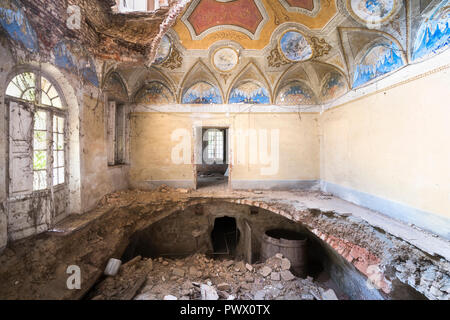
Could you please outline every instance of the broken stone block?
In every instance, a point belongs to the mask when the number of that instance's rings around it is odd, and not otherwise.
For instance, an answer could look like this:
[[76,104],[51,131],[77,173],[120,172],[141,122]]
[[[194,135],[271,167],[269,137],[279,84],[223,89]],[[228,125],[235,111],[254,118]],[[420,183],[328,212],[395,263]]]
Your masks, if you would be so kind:
[[276,281],[280,281],[280,273],[276,272],[272,272],[271,275],[271,280]]
[[260,274],[264,277],[265,277],[269,276],[272,272],[272,269],[269,267],[265,266],[260,270]]
[[280,253],[278,253],[274,256],[279,259],[283,259],[283,255]]
[[322,294],[322,299],[325,300],[338,300],[338,299],[335,293],[332,289],[329,289],[325,291]]
[[226,268],[227,268],[234,264],[234,261],[230,260],[225,260],[227,261],[223,262],[223,266]]
[[266,291],[264,290],[260,290],[256,292],[254,296],[254,300],[264,300],[264,299],[266,295]]
[[291,267],[291,262],[286,258],[285,258],[281,260],[281,269],[284,270],[289,270]]
[[172,272],[173,272],[173,274],[179,277],[184,277],[185,273],[186,272],[182,269],[178,268],[174,268]]
[[235,264],[235,270],[236,272],[241,271],[245,271],[246,269],[246,267],[243,261],[241,261]]
[[122,261],[117,259],[111,258],[108,262],[104,272],[105,275],[109,276],[113,276],[117,275],[118,272],[121,265],[122,265]]
[[280,272],[281,278],[285,281],[290,281],[295,279],[295,276],[288,270],[284,270]]
[[253,271],[253,267],[249,264],[247,263],[245,266],[248,271],[251,272]]
[[176,297],[172,295],[165,295],[163,300],[178,300],[177,297]]
[[254,278],[251,276],[245,276],[244,281],[250,283],[254,282]]
[[219,297],[215,289],[210,285],[201,284],[200,287],[201,292],[201,296],[202,300],[218,300],[219,298]]
[[197,268],[193,267],[195,266],[190,266],[192,267],[189,267],[189,275],[194,276],[196,276],[198,271]]

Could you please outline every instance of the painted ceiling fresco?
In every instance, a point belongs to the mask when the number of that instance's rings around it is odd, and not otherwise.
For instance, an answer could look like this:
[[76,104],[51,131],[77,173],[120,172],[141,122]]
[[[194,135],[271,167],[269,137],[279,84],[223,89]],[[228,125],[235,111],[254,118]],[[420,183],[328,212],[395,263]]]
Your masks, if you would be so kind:
[[450,30],[449,26],[450,20],[450,5],[448,0],[441,2],[429,15],[428,19],[420,26],[416,39],[414,42],[413,60],[422,59],[445,50],[448,46],[450,41]]
[[[136,63],[133,55],[126,61],[102,60],[102,56],[94,56],[89,47],[84,47],[75,41],[55,41],[51,46],[50,62],[92,84],[106,90],[97,67],[103,65],[102,75],[108,75],[111,69],[117,70],[124,87],[130,90],[122,95],[139,104],[169,104],[174,103],[197,104],[245,103],[258,104],[318,105],[332,102],[351,90],[362,88],[389,76],[406,66],[432,58],[448,49],[450,40],[450,0],[200,0],[192,0],[184,7],[180,6],[171,17],[177,17],[173,25],[164,24],[159,47],[155,47],[155,59],[150,58],[144,63]],[[0,0],[0,31],[10,39],[9,43],[37,56],[41,55],[43,38],[51,44],[33,23],[33,19],[18,4],[20,0]],[[130,23],[134,23],[136,15],[130,15]],[[120,82],[108,86],[119,88]],[[148,49],[142,51],[148,57]],[[134,32],[127,29],[127,35]]]
[[160,105],[167,104],[175,102],[172,93],[166,85],[158,81],[152,81],[140,89],[136,95],[134,100],[137,104],[150,105]]
[[354,74],[353,87],[357,87],[366,83],[373,79],[397,69],[404,65],[400,48],[394,43],[384,43],[375,45],[369,49],[357,66]]
[[289,105],[316,104],[317,102],[314,94],[310,88],[306,85],[299,81],[294,81],[280,90],[279,94],[276,101],[277,104],[285,105]]
[[38,44],[37,35],[35,31],[32,27],[20,6],[14,1],[0,0],[0,24],[7,33],[13,40],[18,42],[22,44],[26,49],[32,52],[38,51]]
[[188,89],[183,96],[182,103],[187,104],[221,104],[223,100],[222,99],[219,91],[216,87],[206,82],[202,81],[195,84]]
[[314,9],[314,1],[312,0],[286,0],[289,6],[294,7],[302,8],[310,11]]
[[251,81],[246,82],[242,83],[232,89],[228,103],[232,104],[236,103],[255,104],[270,104],[270,98],[267,89],[261,85],[255,82]]
[[[185,104],[212,103],[231,103],[305,105],[314,105],[331,102],[353,89],[361,88],[389,75],[409,64],[431,57],[447,49],[450,37],[449,22],[450,12],[448,0],[413,1],[389,0],[239,0],[233,1],[193,0],[166,35],[172,40],[172,52],[178,52],[182,60],[179,67],[173,69],[164,67],[158,69],[170,78],[183,94],[178,100]],[[253,70],[249,76],[247,69],[250,64]],[[228,92],[223,100],[219,92]],[[194,90],[195,86],[201,86],[201,90]],[[203,68],[197,69],[200,61]],[[209,82],[202,83],[206,76]],[[305,67],[295,69],[300,65]]]
[[254,0],[237,0],[229,2],[221,2],[214,0],[203,0],[197,5],[189,16],[187,20],[194,30],[196,35],[200,35],[207,30],[218,26],[225,25],[235,26],[246,30],[252,34],[255,34],[258,27],[263,20],[263,16],[260,11]]
[[71,41],[60,41],[53,49],[53,53],[54,57],[55,65],[72,73],[77,75],[81,75],[83,79],[87,81],[98,88],[99,82],[96,69],[94,60],[92,58],[84,48]]

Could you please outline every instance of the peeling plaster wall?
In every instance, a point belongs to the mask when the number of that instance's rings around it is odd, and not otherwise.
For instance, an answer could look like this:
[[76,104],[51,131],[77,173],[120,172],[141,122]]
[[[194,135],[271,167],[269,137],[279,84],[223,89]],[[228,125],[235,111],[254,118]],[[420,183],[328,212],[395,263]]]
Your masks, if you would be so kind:
[[[257,114],[253,113],[233,114],[203,114],[199,115],[184,113],[132,113],[131,118],[131,146],[130,183],[132,187],[141,188],[147,188],[157,185],[166,184],[178,187],[194,187],[193,155],[194,151],[194,127],[230,127],[230,151],[235,160],[231,172],[232,188],[281,188],[311,186],[319,177],[319,153],[318,114],[300,114],[295,113],[279,114]],[[271,164],[262,162],[259,150],[260,130],[267,130],[269,150],[271,154],[271,130],[279,130],[279,164],[273,174],[266,175],[261,169],[269,168]],[[238,163],[238,145],[237,138],[249,130],[255,130],[258,137],[253,154],[256,158],[256,164],[250,164],[248,150],[244,153],[243,163]],[[172,162],[172,150],[181,142],[179,134],[186,133],[188,154],[186,163],[176,164]]]
[[97,88],[89,85],[84,92],[83,99],[83,103],[81,131],[81,157],[82,161],[81,168],[81,182],[82,212],[85,212],[93,208],[96,204],[104,195],[115,191],[128,189],[128,165],[109,166],[107,156],[107,141],[105,108],[105,104],[102,96]]
[[2,90],[0,93],[0,154],[4,156],[0,156],[0,251],[7,245],[7,220],[6,201],[7,197],[6,178],[7,173],[6,168],[7,143],[6,130],[7,126],[6,117],[6,111],[4,103],[4,86],[12,66],[12,57],[10,52],[6,47],[6,42],[4,38],[0,37],[1,44],[0,45],[0,55],[2,58],[2,65],[0,69],[0,87]]
[[450,238],[450,203],[449,199],[450,187],[450,172],[448,168],[450,161],[450,139],[449,122],[450,116],[448,83],[450,83],[450,69],[444,68],[438,71],[400,85],[356,100],[326,111],[321,118],[321,169],[322,189],[335,194],[344,199],[375,210]]

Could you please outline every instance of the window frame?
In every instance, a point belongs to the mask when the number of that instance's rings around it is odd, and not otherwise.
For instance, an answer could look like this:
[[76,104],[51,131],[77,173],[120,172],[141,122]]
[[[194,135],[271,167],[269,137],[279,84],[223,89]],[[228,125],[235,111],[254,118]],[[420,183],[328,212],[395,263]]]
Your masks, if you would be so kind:
[[[7,79],[5,93],[5,103],[9,111],[11,101],[27,106],[32,112],[32,132],[30,144],[30,153],[31,158],[33,179],[32,194],[37,194],[46,193],[52,190],[59,190],[68,186],[68,133],[67,133],[69,113],[66,101],[58,83],[49,75],[35,68],[19,68]],[[64,153],[64,182],[59,184],[53,185],[53,178],[54,160],[53,147],[55,142],[53,138],[53,121],[54,117],[59,117],[64,119],[63,139],[64,143],[63,149]],[[35,152],[34,139],[36,131],[46,132],[46,152],[47,160],[45,169],[46,173],[46,188],[42,189],[34,189],[34,175],[36,171],[43,171],[45,170],[35,170],[34,165],[34,154]],[[32,101],[12,96],[6,94],[6,90],[10,84],[15,78],[24,73],[33,73],[35,77],[35,100]],[[61,103],[61,108],[44,104],[42,102],[42,78],[44,78],[53,86],[57,93]],[[46,130],[35,129],[36,114],[39,112],[45,112],[46,116]],[[8,155],[10,153],[8,141]],[[10,121],[8,114],[8,122]]]
[[[206,130],[207,135],[207,157],[208,161],[213,162],[211,163],[221,164],[225,163],[224,155],[225,151],[225,131],[221,129],[214,128],[210,128]],[[209,139],[211,138],[210,134],[213,133],[213,139]],[[220,133],[221,139],[218,138]],[[221,155],[218,157],[218,153]]]

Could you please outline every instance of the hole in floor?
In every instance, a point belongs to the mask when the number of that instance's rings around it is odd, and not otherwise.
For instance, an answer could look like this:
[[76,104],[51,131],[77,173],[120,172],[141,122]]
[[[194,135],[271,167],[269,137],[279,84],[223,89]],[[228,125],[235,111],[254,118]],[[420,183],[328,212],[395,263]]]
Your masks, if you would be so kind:
[[[234,289],[229,289],[239,299],[254,299],[258,291],[279,286],[284,293],[279,292],[271,298],[302,299],[302,295],[310,300],[312,291],[304,292],[305,288],[332,288],[339,299],[381,299],[379,292],[369,289],[365,277],[334,250],[302,225],[270,211],[259,209],[257,214],[253,214],[250,206],[218,202],[211,202],[197,205],[172,213],[161,213],[160,219],[132,235],[121,259],[125,270],[115,279],[134,279],[140,276],[138,272],[144,272],[147,278],[146,287],[139,292],[149,291],[150,297],[164,298],[163,293],[174,294],[179,297],[198,299],[198,292],[190,286],[194,283],[204,283],[211,282],[216,286],[227,282]],[[263,275],[262,269],[270,264],[266,258],[271,258],[279,252],[289,259],[291,266],[290,270],[296,277],[294,282],[280,278],[283,270],[278,266],[273,267],[268,275]],[[96,295],[116,285],[113,278],[108,278],[94,290]],[[179,290],[182,283],[195,293]],[[139,262],[133,262],[138,255],[143,258]],[[248,269],[245,263],[249,263],[253,266]],[[235,289],[243,284],[242,290]],[[134,267],[127,266],[129,261]],[[152,267],[148,268],[149,262]]]

